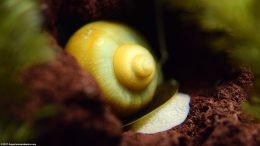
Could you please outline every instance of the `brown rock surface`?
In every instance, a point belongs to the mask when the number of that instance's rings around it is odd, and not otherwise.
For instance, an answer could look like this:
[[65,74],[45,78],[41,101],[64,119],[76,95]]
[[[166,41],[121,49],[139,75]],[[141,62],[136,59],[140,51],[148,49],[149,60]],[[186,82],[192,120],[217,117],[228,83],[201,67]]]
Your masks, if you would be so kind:
[[[25,121],[29,121],[33,124],[33,128],[38,130],[39,134],[35,141],[40,145],[63,145],[61,146],[70,145],[116,145],[120,141],[121,127],[121,123],[112,113],[104,101],[95,82],[92,77],[81,69],[73,58],[62,51],[59,52],[57,59],[47,64],[36,66],[27,71],[23,76],[23,83],[27,86],[32,97],[24,107],[25,108],[18,113]],[[36,113],[41,114],[41,110],[47,106],[55,106],[55,110],[53,114],[47,115],[38,115],[36,118],[32,116]]]
[[61,44],[64,45],[71,34],[81,26],[88,22],[98,19],[100,19],[108,17],[112,17],[112,15],[116,13],[120,6],[123,2],[122,0],[65,0],[40,0],[41,4],[42,11],[44,15],[44,21],[45,27],[49,33],[56,37]]

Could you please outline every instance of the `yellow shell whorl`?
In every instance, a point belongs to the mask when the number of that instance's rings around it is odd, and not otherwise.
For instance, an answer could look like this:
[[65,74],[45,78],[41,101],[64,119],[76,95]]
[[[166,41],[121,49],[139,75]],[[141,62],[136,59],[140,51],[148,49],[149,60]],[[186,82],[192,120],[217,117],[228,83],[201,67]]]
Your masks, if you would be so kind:
[[137,90],[135,91],[141,90],[147,87],[154,77],[155,72],[156,68],[155,62],[153,58],[149,52],[146,49],[139,45],[127,44],[128,45],[123,45],[116,49],[113,59],[114,71],[117,78],[125,87],[131,90]]
[[113,110],[117,112],[119,116],[126,116],[134,113],[146,106],[153,98],[159,76],[158,73],[157,65],[151,54],[148,50],[149,46],[145,42],[137,33],[128,27],[122,24],[104,21],[97,21],[84,26],[76,32],[69,40],[66,46],[66,50],[76,59],[83,69],[92,75],[96,80],[101,90],[102,94],[113,109]]

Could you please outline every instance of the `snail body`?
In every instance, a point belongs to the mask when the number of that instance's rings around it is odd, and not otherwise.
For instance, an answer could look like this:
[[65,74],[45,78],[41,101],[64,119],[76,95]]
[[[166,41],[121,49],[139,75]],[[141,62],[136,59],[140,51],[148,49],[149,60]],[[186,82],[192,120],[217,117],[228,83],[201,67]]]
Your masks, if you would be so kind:
[[74,56],[80,65],[95,78],[105,99],[120,116],[126,116],[136,112],[141,109],[152,100],[158,81],[158,72],[157,64],[153,56],[149,51],[149,47],[141,37],[135,32],[126,26],[118,23],[102,21],[98,21],[86,25],[79,29],[69,40],[66,46],[66,50],[73,56]]

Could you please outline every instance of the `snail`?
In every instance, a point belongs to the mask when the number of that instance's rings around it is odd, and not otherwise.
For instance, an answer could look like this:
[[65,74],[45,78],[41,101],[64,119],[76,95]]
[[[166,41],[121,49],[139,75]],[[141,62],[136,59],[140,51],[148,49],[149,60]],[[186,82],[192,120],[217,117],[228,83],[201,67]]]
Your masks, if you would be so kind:
[[113,22],[101,21],[96,21],[88,24],[79,29],[69,40],[65,48],[73,56],[74,56],[80,65],[95,78],[101,90],[102,94],[113,109],[120,116],[127,116],[137,112],[148,104],[152,99],[158,83],[159,77],[159,70],[155,58],[150,51],[149,47],[142,37],[137,32],[122,24]]
[[[159,85],[161,82],[161,74],[159,65],[153,55],[150,51],[149,47],[142,37],[128,27],[119,23],[103,21],[96,21],[88,24],[79,29],[69,40],[66,46],[67,52],[74,56],[80,65],[95,78],[101,90],[102,94],[113,109],[119,116],[126,118],[139,111],[140,114],[134,115],[134,118],[127,122],[124,126],[134,131],[148,134],[155,133],[167,130],[182,123],[186,118],[189,112],[189,108],[190,96],[186,94],[177,93],[177,89],[176,82],[172,81]],[[155,95],[156,88],[158,92]]]

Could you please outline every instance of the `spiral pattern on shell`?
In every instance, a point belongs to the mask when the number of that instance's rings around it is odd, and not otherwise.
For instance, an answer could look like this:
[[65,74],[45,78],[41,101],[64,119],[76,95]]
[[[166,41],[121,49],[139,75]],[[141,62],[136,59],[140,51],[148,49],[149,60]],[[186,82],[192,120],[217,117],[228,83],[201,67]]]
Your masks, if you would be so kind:
[[121,116],[127,116],[141,109],[151,101],[157,85],[158,77],[158,71],[156,62],[154,58],[147,48],[149,48],[143,39],[135,32],[126,26],[118,23],[102,21],[98,21],[86,25],[79,29],[69,40],[66,46],[66,50],[73,56],[74,56],[80,65],[95,78],[107,102],[111,104],[112,108]]

